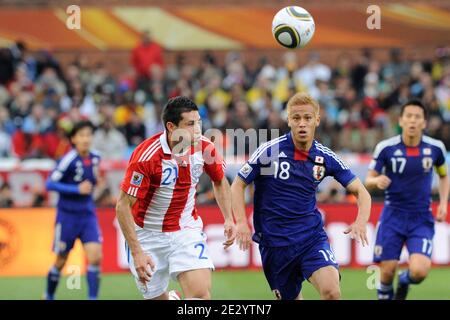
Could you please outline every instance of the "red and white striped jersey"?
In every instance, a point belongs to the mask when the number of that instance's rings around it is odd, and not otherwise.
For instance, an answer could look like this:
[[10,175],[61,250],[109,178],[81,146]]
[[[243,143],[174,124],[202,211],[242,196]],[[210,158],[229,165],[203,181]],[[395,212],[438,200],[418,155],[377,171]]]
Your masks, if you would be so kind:
[[186,228],[202,228],[203,224],[201,218],[197,214],[195,203],[196,186],[203,171],[207,173],[213,181],[220,181],[224,178],[225,164],[211,141],[202,135],[200,142],[184,155],[179,156],[172,153],[168,145],[166,132],[164,131],[147,139],[138,146],[133,153],[128,164],[125,177],[120,188],[129,195],[138,199],[132,209],[134,220],[139,227],[154,231],[171,232]]

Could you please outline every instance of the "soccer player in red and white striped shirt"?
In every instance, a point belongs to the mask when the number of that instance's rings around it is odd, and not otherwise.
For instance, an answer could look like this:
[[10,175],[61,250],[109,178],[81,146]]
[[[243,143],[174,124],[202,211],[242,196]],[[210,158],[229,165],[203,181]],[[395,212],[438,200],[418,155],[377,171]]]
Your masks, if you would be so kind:
[[201,134],[201,122],[198,109],[194,102],[185,97],[177,97],[169,100],[163,111],[164,132],[157,134],[141,143],[134,151],[129,162],[116,207],[117,217],[126,240],[127,251],[130,268],[136,280],[137,285],[145,299],[169,299],[167,289],[170,278],[178,280],[186,298],[197,299],[210,299],[211,271],[214,267],[208,252],[202,221],[195,207],[196,186],[204,170],[212,180],[215,197],[224,217],[225,249],[233,244],[236,232],[231,210],[231,197],[230,186],[224,174],[225,165],[223,160],[216,150],[213,143]]

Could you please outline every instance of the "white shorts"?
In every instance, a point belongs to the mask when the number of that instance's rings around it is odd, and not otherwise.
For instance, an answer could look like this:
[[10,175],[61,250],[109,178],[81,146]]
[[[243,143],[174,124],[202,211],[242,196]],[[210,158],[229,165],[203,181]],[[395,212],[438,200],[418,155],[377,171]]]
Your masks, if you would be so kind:
[[139,279],[136,272],[132,255],[129,255],[129,266],[131,271],[134,276],[137,286],[145,299],[151,299],[159,296],[166,292],[170,278],[176,282],[177,276],[184,271],[200,269],[209,269],[214,270],[214,266],[209,254],[208,248],[206,242],[206,235],[201,229],[186,229],[174,232],[156,232],[143,229],[136,230],[138,240],[144,252],[150,255],[155,265],[154,272],[150,280],[144,285]]

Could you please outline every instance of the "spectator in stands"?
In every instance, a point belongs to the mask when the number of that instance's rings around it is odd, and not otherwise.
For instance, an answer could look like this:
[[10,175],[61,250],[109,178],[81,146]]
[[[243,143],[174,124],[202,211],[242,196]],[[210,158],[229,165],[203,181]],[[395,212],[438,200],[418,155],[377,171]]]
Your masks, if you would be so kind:
[[149,80],[151,80],[151,71],[153,66],[158,66],[162,68],[164,67],[164,64],[162,52],[162,48],[157,43],[153,41],[149,30],[142,31],[142,42],[138,46],[133,49],[131,56],[131,62],[136,74],[137,81],[140,88],[145,87]]
[[94,135],[93,142],[93,149],[99,152],[103,159],[116,160],[120,160],[124,159],[126,154],[127,148],[127,142],[123,134],[118,130],[114,126],[112,119],[105,119],[101,126],[97,129]]
[[128,121],[123,128],[123,131],[126,139],[129,146],[133,148],[140,144],[140,143],[146,139],[146,128],[138,114],[136,112],[132,112]]

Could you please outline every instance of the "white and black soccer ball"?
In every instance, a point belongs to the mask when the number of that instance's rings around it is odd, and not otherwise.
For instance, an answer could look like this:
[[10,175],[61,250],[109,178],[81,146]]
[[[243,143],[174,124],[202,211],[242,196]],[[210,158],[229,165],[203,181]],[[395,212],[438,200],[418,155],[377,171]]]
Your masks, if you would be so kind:
[[275,39],[282,46],[291,49],[301,48],[307,45],[313,37],[315,29],[315,24],[313,18],[309,12],[303,8],[298,6],[288,6],[278,11],[274,17],[272,23],[272,32]]

